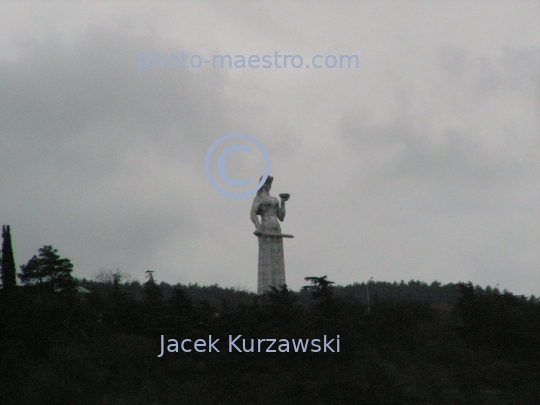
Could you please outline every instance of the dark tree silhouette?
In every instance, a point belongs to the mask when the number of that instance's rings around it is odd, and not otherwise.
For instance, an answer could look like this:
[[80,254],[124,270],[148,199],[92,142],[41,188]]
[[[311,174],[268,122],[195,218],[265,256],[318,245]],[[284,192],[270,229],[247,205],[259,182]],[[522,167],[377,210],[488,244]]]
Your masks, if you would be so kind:
[[143,296],[144,300],[152,304],[161,303],[163,299],[163,293],[160,288],[155,281],[153,277],[153,271],[147,270],[146,272],[148,280],[144,285],[143,292]]
[[295,293],[285,284],[279,287],[279,289],[273,286],[271,286],[269,291],[265,293],[265,297],[267,301],[269,307],[279,312],[284,311],[286,312],[295,307],[298,300],[298,298]]
[[36,286],[42,292],[72,292],[76,286],[71,274],[73,270],[73,266],[69,259],[60,257],[57,253],[58,251],[51,246],[44,246],[38,250],[39,256],[33,256],[26,265],[21,265],[21,272],[18,276],[23,284]]
[[147,333],[151,336],[158,334],[163,330],[162,326],[166,316],[164,312],[164,299],[162,290],[155,281],[151,270],[147,270],[146,272],[148,280],[144,283],[142,301],[141,300],[143,317]]
[[2,257],[1,266],[2,272],[1,276],[3,287],[6,291],[7,290],[14,288],[16,284],[16,279],[15,272],[16,274],[14,257],[12,247],[10,229],[9,225],[2,227],[2,236],[3,240],[2,249]]
[[312,286],[305,286],[304,288],[308,290],[311,294],[313,299],[321,302],[322,303],[327,303],[331,302],[333,298],[332,285],[334,282],[328,280],[326,275],[322,277],[305,277],[305,281],[311,282]]

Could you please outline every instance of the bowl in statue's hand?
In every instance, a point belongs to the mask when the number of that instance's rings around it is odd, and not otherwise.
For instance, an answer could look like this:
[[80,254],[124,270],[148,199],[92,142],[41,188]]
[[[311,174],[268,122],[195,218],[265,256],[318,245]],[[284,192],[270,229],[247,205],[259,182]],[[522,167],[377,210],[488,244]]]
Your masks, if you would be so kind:
[[290,194],[286,193],[282,193],[278,195],[282,198],[281,199],[286,201],[290,198]]

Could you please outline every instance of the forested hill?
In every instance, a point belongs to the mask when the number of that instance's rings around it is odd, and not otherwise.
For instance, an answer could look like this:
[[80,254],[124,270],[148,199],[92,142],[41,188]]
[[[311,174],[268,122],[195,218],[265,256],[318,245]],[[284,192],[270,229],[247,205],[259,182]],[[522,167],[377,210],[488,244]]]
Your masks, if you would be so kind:
[[[149,270],[145,284],[122,282],[121,274],[107,274],[98,281],[63,279],[60,285],[55,277],[40,285],[33,272],[42,268],[31,263],[22,270],[31,283],[0,291],[0,404],[20,405],[173,405],[177,404],[240,405],[356,404],[369,405],[540,404],[540,305],[535,297],[529,298],[463,283],[443,285],[416,281],[395,283],[376,282],[332,287],[333,283],[324,276],[306,278],[306,288],[297,293],[282,286],[263,295],[216,286],[172,285],[156,282]],[[220,340],[218,351],[196,350],[196,342],[207,342]],[[238,351],[230,345],[231,338],[242,337]],[[328,340],[334,343],[323,351],[319,344]],[[47,248],[42,253],[53,257],[54,251]],[[299,346],[300,341],[311,342],[311,346]]]

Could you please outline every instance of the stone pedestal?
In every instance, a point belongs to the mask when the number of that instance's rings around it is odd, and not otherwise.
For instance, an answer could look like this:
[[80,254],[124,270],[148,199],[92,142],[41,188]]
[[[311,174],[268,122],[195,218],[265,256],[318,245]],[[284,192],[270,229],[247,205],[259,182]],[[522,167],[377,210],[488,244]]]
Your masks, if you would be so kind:
[[267,234],[259,232],[254,233],[258,238],[259,249],[258,268],[258,284],[257,293],[262,294],[270,289],[269,286],[279,287],[286,283],[285,278],[284,252],[283,247],[283,238],[292,238],[292,235],[282,234]]

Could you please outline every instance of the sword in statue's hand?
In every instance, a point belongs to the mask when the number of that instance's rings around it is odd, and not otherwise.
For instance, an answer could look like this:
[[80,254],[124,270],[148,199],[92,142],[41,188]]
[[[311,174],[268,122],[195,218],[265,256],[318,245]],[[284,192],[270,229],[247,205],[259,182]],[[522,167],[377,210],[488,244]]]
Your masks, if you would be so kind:
[[262,232],[258,230],[257,229],[254,233],[254,235],[258,236],[267,237],[277,237],[288,238],[292,238],[295,236],[288,234],[274,233]]

